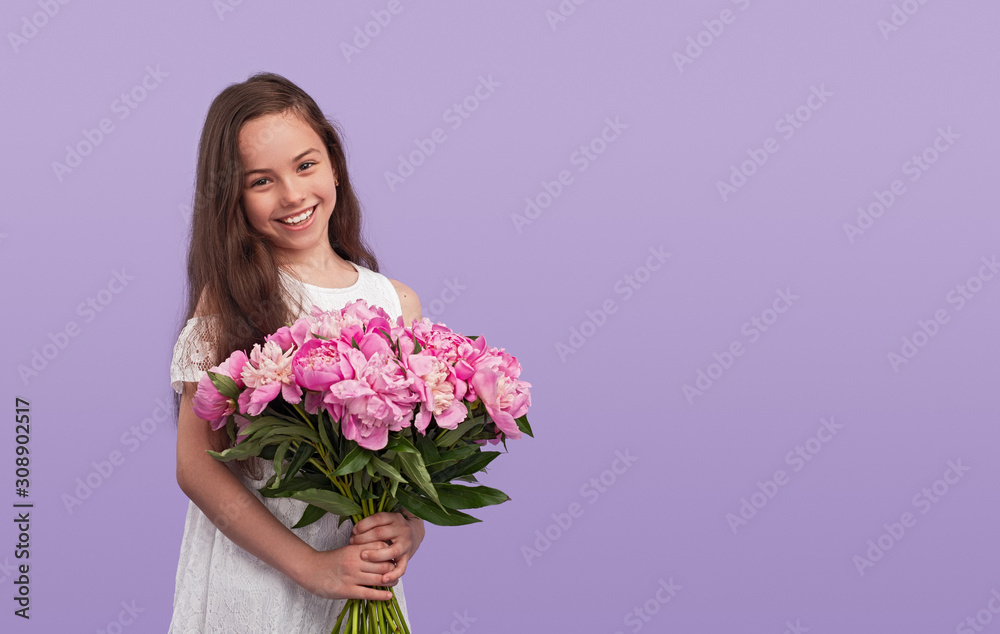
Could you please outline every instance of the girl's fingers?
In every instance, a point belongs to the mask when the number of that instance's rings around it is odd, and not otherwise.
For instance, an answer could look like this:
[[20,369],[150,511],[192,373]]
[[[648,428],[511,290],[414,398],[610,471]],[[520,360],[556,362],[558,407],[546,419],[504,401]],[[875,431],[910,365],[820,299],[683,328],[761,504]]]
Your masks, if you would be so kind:
[[372,562],[363,564],[361,571],[365,573],[370,573],[379,575],[383,575],[394,570],[394,565],[390,562]]
[[382,585],[395,585],[405,572],[407,565],[407,558],[402,558],[397,561],[397,566],[392,570],[382,575]]
[[361,551],[361,559],[365,561],[378,562],[382,562],[389,561],[394,559],[398,561],[398,559],[407,553],[408,545],[402,542],[397,542],[389,546],[378,549],[368,550]]
[[376,541],[392,541],[408,533],[410,528],[400,521],[399,523],[385,524],[377,525],[363,531],[356,531],[352,534],[351,539],[354,543],[368,543]]
[[356,524],[353,530],[354,534],[362,533],[370,530],[375,527],[393,523],[396,519],[392,516],[397,514],[381,512],[365,518]]
[[[362,599],[376,601],[384,601],[392,598],[392,593],[389,591],[377,589],[365,586],[358,586],[354,588],[356,597]],[[377,580],[370,585],[386,585]]]

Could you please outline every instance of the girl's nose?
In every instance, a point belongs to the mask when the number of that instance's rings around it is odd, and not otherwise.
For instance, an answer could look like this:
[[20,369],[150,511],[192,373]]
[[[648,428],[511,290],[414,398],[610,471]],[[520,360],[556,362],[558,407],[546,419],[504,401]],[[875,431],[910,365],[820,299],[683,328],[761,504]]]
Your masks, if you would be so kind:
[[303,201],[304,197],[303,191],[293,182],[286,182],[283,188],[282,203],[287,206],[293,206]]

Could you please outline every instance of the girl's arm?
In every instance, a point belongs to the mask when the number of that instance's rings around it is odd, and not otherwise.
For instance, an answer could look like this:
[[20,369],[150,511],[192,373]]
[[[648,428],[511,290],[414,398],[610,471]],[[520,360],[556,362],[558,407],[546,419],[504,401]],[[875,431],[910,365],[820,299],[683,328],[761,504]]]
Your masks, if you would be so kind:
[[227,444],[228,438],[224,429],[212,431],[208,422],[196,416],[192,408],[193,396],[198,383],[184,382],[178,420],[177,461],[177,482],[184,492],[228,539],[281,572],[313,594],[330,599],[355,598],[373,600],[389,600],[392,593],[365,586],[385,585],[382,576],[394,569],[392,562],[366,561],[361,558],[362,550],[381,549],[385,544],[355,544],[329,551],[317,551],[281,523],[226,465],[205,453],[209,448],[220,452]]

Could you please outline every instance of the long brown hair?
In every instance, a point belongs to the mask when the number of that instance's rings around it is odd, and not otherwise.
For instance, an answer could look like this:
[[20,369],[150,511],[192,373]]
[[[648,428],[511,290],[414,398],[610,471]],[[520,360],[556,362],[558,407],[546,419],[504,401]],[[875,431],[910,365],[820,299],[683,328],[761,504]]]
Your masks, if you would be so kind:
[[[310,96],[289,80],[275,73],[261,72],[225,88],[210,105],[200,139],[189,248],[187,258],[187,307],[184,322],[193,317],[201,301],[201,313],[215,315],[220,326],[213,333],[211,365],[216,365],[237,350],[249,351],[255,343],[263,343],[264,337],[296,318],[298,308],[279,278],[278,261],[267,238],[250,225],[241,204],[244,170],[238,144],[240,131],[247,122],[269,114],[295,113],[308,123],[324,143],[338,181],[336,202],[328,227],[330,246],[341,257],[378,273],[378,261],[362,239],[360,203],[352,187],[338,126],[329,120]],[[254,142],[266,144],[270,130],[264,130]],[[174,399],[179,408],[179,395]]]

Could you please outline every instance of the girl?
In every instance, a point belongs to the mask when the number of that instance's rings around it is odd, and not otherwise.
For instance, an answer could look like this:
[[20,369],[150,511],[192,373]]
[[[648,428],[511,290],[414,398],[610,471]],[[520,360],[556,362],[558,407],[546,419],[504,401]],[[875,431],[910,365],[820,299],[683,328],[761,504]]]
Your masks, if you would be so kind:
[[386,600],[391,593],[370,586],[393,586],[405,618],[406,607],[401,578],[425,534],[422,520],[408,515],[381,512],[353,526],[329,514],[305,528],[291,529],[307,505],[291,498],[262,498],[256,491],[275,472],[268,461],[222,463],[207,455],[206,449],[222,450],[229,442],[225,429],[215,432],[191,410],[195,387],[205,371],[238,349],[247,350],[283,325],[308,313],[313,304],[330,311],[359,298],[384,308],[394,322],[400,314],[407,324],[422,317],[418,297],[408,286],[379,274],[375,256],[366,248],[360,234],[360,206],[349,181],[344,151],[338,133],[311,98],[285,77],[262,72],[223,90],[210,105],[200,141],[188,268],[187,322],[178,336],[171,365],[171,383],[178,396],[177,481],[190,499],[177,571],[171,633],[280,633],[330,631],[347,598]]

